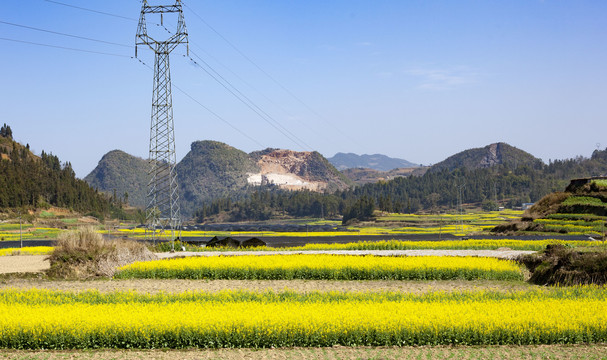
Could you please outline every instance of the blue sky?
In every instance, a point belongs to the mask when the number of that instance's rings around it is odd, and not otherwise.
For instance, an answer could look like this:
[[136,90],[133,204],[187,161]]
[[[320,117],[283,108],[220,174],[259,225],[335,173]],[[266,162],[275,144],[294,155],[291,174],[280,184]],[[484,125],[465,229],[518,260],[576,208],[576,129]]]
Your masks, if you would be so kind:
[[[607,1],[592,1],[484,1],[322,0],[197,1],[185,1],[185,17],[194,60],[198,56],[270,117],[263,120],[185,56],[185,46],[174,51],[170,60],[173,84],[173,100],[178,160],[185,156],[192,141],[209,139],[221,141],[248,152],[268,147],[318,151],[329,158],[337,152],[380,153],[422,164],[433,164],[457,152],[502,140],[545,160],[589,156],[596,147],[607,148]],[[4,4],[0,21],[125,45],[104,44],[0,23],[0,38],[113,54],[120,56],[81,52],[1,40],[0,123],[9,123],[18,141],[29,144],[36,152],[49,151],[72,163],[79,178],[87,175],[105,153],[116,148],[147,159],[153,72],[132,57],[141,3],[137,0],[60,0],[56,2],[129,18],[101,14],[42,0],[23,0]],[[144,64],[153,65],[153,52],[140,47],[139,55]],[[267,123],[275,121],[296,137],[295,142]],[[199,104],[221,117],[216,117]]]

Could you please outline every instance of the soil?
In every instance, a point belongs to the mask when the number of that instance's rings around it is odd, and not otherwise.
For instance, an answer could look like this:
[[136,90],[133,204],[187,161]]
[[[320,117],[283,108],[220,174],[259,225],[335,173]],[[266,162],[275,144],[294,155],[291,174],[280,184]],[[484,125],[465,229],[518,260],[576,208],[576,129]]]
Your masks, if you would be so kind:
[[51,267],[49,261],[45,260],[48,256],[44,255],[34,255],[24,256],[20,255],[18,256],[0,256],[0,274],[15,273],[24,273],[28,272],[33,273],[45,271]]
[[459,291],[489,290],[498,291],[515,291],[529,289],[532,285],[523,282],[482,280],[471,281],[461,280],[437,281],[342,281],[320,280],[182,280],[178,279],[170,280],[147,279],[121,280],[69,281],[40,279],[34,278],[7,278],[0,281],[0,289],[28,289],[32,288],[71,291],[79,292],[89,290],[97,290],[101,292],[120,291],[135,291],[149,293],[167,292],[174,293],[186,291],[197,291],[216,292],[226,290],[273,291],[289,290],[299,292],[328,291],[371,292],[389,291],[398,292],[421,293],[436,291],[454,292]]
[[312,348],[256,349],[219,349],[197,350],[158,350],[140,351],[118,350],[94,351],[6,351],[0,352],[0,359],[35,359],[39,360],[82,359],[108,360],[161,359],[171,360],[216,359],[232,360],[249,359],[283,360],[290,359],[384,359],[388,360],[397,359],[497,359],[513,360],[527,359],[604,359],[607,352],[607,344],[597,344],[595,345],[551,345],[529,346],[476,346],[396,347],[350,347]]
[[166,258],[190,256],[219,256],[260,255],[268,255],[317,254],[350,255],[396,256],[461,256],[492,257],[506,259],[512,259],[524,254],[528,254],[535,253],[535,251],[512,250],[508,248],[503,248],[496,250],[331,250],[327,251],[323,250],[318,251],[314,250],[296,251],[287,250],[283,251],[232,251],[210,252],[191,252],[157,253],[158,258]]
[[[522,254],[535,253],[532,251],[516,251],[505,248],[502,250],[376,250],[312,251],[299,252],[295,251],[239,251],[205,252],[189,252],[159,253],[155,254],[160,258],[165,258],[189,256],[211,256],[228,255],[232,256],[247,255],[299,254],[297,253],[314,254],[359,255],[392,256],[471,256],[492,257],[510,259]],[[0,259],[0,274],[32,272],[40,272],[49,269],[50,265],[45,256],[2,256]]]

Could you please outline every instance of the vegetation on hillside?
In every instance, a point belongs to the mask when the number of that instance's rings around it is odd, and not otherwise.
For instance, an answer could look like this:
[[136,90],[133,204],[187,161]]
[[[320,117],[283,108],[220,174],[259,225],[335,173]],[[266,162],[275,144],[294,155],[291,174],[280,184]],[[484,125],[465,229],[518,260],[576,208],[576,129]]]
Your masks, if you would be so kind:
[[43,152],[40,158],[35,158],[28,149],[13,141],[7,159],[0,160],[0,208],[33,207],[43,207],[51,205],[68,208],[85,213],[89,212],[99,214],[107,213],[110,209],[110,200],[90,187],[85,181],[77,179],[69,161],[62,164],[57,156]]
[[107,152],[99,162],[98,166],[88,175],[83,179],[94,188],[99,189],[104,189],[107,193],[119,198],[124,202],[134,206],[142,207],[146,207],[146,191],[149,180],[148,173],[150,167],[148,161],[138,157],[133,156],[119,150]]
[[497,165],[505,165],[511,168],[516,168],[519,166],[526,166],[540,168],[543,164],[542,160],[537,158],[530,154],[524,151],[505,143],[494,143],[481,148],[475,148],[466,150],[451,156],[444,160],[432,166],[430,171],[453,170],[463,167],[470,169],[485,168],[491,167]]
[[458,191],[461,187],[461,202],[468,204],[475,204],[488,210],[495,210],[498,205],[509,207],[519,206],[523,203],[538,201],[547,194],[565,188],[571,178],[588,176],[607,173],[607,150],[596,150],[590,159],[580,158],[558,161],[552,161],[547,165],[540,162],[508,162],[490,167],[473,169],[462,167],[451,170],[445,169],[427,172],[422,176],[399,177],[392,180],[368,184],[347,190],[330,194],[306,194],[306,192],[288,192],[265,188],[258,188],[253,194],[236,201],[221,199],[206,203],[196,212],[196,219],[202,221],[222,212],[228,212],[228,220],[260,220],[278,216],[319,216],[323,214],[327,217],[334,213],[345,215],[360,199],[367,198],[372,199],[377,209],[392,213],[414,213],[421,210],[432,211],[439,209],[456,209],[458,202]]
[[603,180],[589,180],[582,179],[573,181],[564,192],[556,192],[546,195],[527,211],[522,219],[506,224],[499,225],[491,231],[504,233],[547,232],[566,234],[576,234],[603,237],[606,229],[607,211],[607,187],[603,185]]
[[34,155],[29,148],[29,144],[24,146],[12,139],[12,130],[5,124],[0,130],[0,210],[29,209],[47,209],[52,206],[63,208],[102,219],[106,216],[121,218],[129,217],[122,208],[125,197],[121,194],[106,195],[95,190],[86,182],[77,178],[69,162],[62,163],[59,158],[51,153],[43,151],[40,156]]

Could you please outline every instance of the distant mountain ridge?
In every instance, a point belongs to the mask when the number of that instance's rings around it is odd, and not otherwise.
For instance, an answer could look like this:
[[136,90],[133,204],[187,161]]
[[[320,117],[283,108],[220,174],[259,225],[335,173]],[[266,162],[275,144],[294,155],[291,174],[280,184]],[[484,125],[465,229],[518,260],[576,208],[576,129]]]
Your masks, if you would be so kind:
[[352,153],[343,153],[339,152],[332,157],[327,159],[332,164],[340,171],[352,168],[367,168],[382,171],[388,171],[399,168],[405,168],[418,167],[419,165],[403,159],[393,158],[380,154],[366,155],[368,154],[359,155]]

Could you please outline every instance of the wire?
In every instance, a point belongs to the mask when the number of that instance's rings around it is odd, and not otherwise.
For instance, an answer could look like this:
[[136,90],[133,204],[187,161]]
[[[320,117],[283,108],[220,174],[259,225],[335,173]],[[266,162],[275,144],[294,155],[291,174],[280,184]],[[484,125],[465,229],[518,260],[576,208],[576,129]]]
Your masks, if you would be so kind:
[[[199,56],[194,54],[197,58],[207,66],[211,71],[203,67],[191,57],[188,57],[193,63],[204,71],[234,96],[270,125],[301,148],[307,148],[313,150],[310,146],[287,129],[245,95],[216,71]],[[193,13],[206,25],[225,41],[229,43],[238,53],[254,65],[267,76],[277,83],[278,82],[262,69],[224,37],[201,17],[192,10]],[[72,5],[52,0],[44,0],[47,2],[109,16],[121,18],[129,20],[138,21],[135,19],[82,7]],[[25,27],[35,30],[53,33],[60,35],[95,41],[98,40],[73,35],[60,33],[48,30],[35,28],[8,23],[10,25]],[[236,128],[200,103],[198,104],[202,106],[208,111],[261,146],[258,142]],[[161,24],[155,24],[164,28],[167,32],[171,33],[171,31]],[[194,98],[184,92],[185,95],[197,102]],[[113,43],[115,45],[130,47],[130,46],[121,44]],[[45,47],[50,45],[37,44]],[[148,65],[139,60],[143,65]],[[76,50],[71,48],[65,49]]]
[[68,4],[56,1],[50,0],[44,0],[44,1],[60,5],[77,9],[95,13],[104,15],[123,19],[133,21],[138,21],[138,19],[123,16],[105,12],[95,10],[78,6]]
[[290,140],[302,148],[306,148],[312,151],[312,148],[301,139],[287,129],[266,112],[258,106],[250,99],[234,86],[231,83],[218,73],[207,63],[196,54],[192,52],[196,57],[210,69],[214,73],[212,73],[202,66],[191,57],[188,58],[196,65],[204,71],[229,92],[254,112],[265,121]]
[[[256,144],[261,148],[264,148],[264,145],[263,145],[255,139],[250,136],[232,124],[224,118],[219,115],[203,104],[191,95],[173,83],[172,82],[172,86],[189,98],[208,112],[215,117],[229,126],[236,131]],[[154,69],[150,66],[138,58],[133,58],[139,61],[142,65],[146,66],[150,70],[154,71]]]
[[[218,59],[208,52],[203,48],[195,42],[190,40],[189,43],[193,45],[205,54],[205,55],[213,60],[230,73],[237,79],[250,88],[259,94],[270,103],[274,106],[278,108],[284,113],[292,118],[313,133],[318,137],[323,138],[328,141],[332,141],[327,136],[317,131],[306,123],[300,120],[294,115],[287,110],[282,106],[270,98],[257,88],[245,80],[225,65]],[[200,57],[190,50],[196,57],[200,59]]]
[[132,58],[132,56],[104,52],[94,51],[82,49],[68,47],[39,43],[26,41],[14,39],[0,37],[0,40],[14,42],[27,44],[46,47],[54,48],[73,51],[88,53],[98,54],[119,57]]
[[359,143],[346,134],[338,127],[316,111],[291,91],[283,85],[249,57],[245,54],[207,22],[189,6],[183,2],[183,6],[190,10],[191,13],[195,15],[198,19],[223,40],[239,54],[284,91],[303,106],[309,111],[320,119],[325,123],[330,125],[339,133],[353,142]]
[[68,37],[81,39],[96,42],[125,47],[131,48],[133,46],[117,43],[101,40],[75,35],[64,33],[43,29],[24,25],[23,25],[2,21],[0,19],[0,24],[3,24],[33,30],[43,32],[64,36]]

